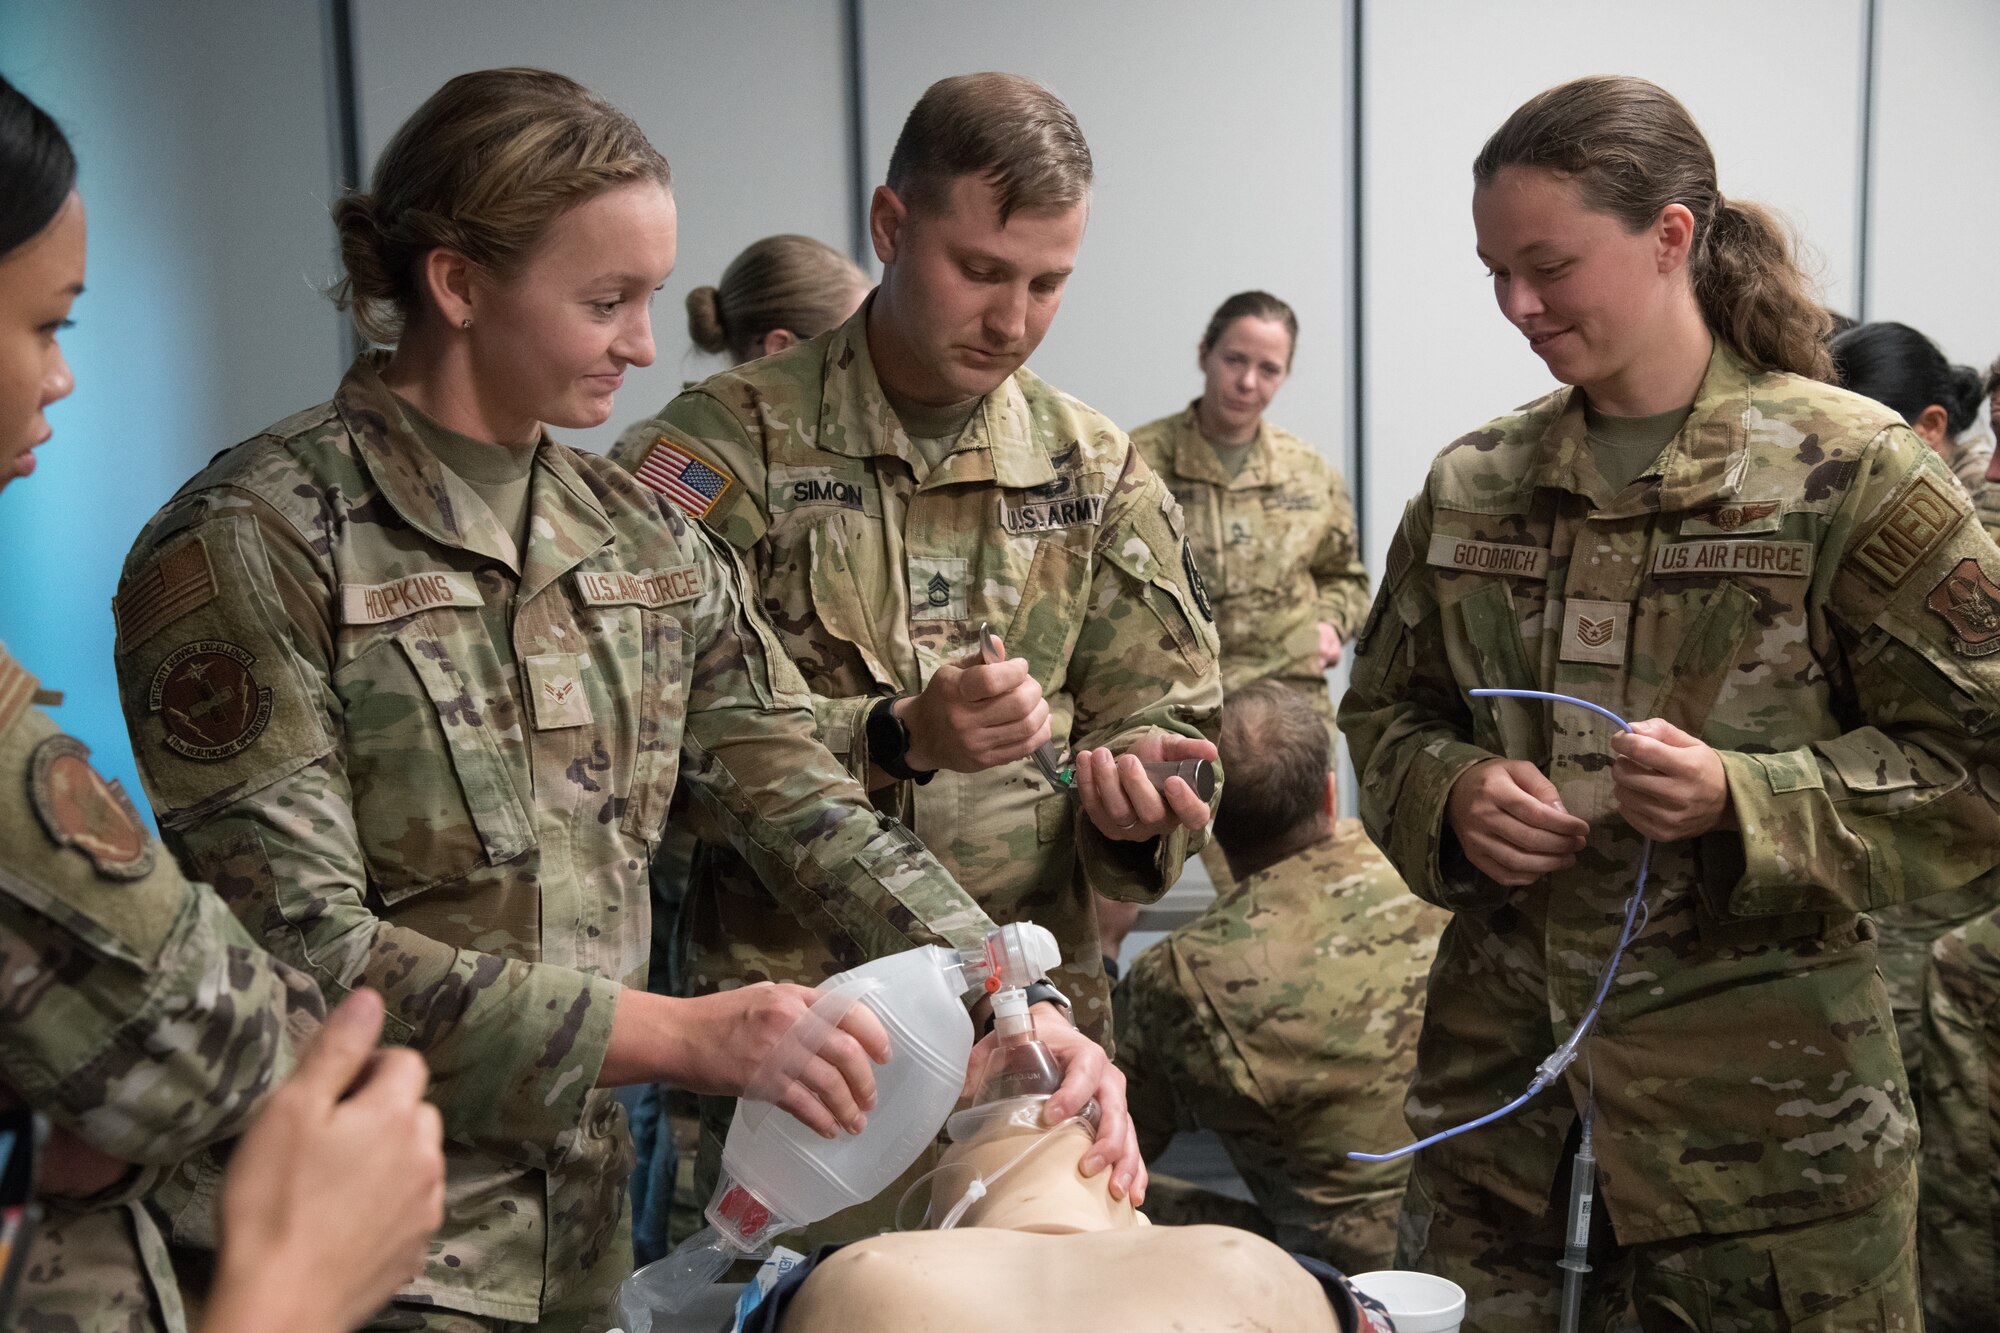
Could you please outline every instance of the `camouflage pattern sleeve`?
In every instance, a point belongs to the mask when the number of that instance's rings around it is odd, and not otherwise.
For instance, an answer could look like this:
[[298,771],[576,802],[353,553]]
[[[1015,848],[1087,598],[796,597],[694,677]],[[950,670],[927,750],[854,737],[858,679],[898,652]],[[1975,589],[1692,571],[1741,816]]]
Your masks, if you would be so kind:
[[[134,1164],[171,1165],[214,1141],[239,1134],[266,1093],[290,1071],[295,1045],[311,1036],[325,1014],[319,993],[308,978],[257,948],[215,893],[188,881],[150,838],[120,788],[95,774],[85,750],[36,709],[26,707],[11,720],[0,717],[0,769],[11,793],[0,805],[0,1004],[8,1018],[0,1044],[0,1082],[99,1150]],[[14,664],[0,652],[0,693]]]
[[644,469],[663,439],[672,447],[681,447],[720,469],[729,483],[715,499],[709,512],[695,515],[713,532],[741,552],[751,550],[769,527],[765,486],[768,467],[758,442],[750,439],[737,415],[705,386],[684,391],[657,414],[624,430],[609,456],[636,476]]
[[[729,481],[726,489],[706,512],[689,511],[710,531],[740,552],[750,553],[769,528],[768,465],[763,440],[753,437],[744,417],[732,411],[718,395],[740,383],[731,376],[682,393],[656,416],[625,431],[611,458],[640,475],[664,440],[668,450],[681,449],[712,467]],[[864,723],[866,713],[882,696],[867,694],[854,696],[812,696],[811,704],[821,743],[845,764],[849,773],[865,785],[869,775]],[[746,586],[755,587],[755,575],[744,565]],[[756,421],[754,404],[748,420]]]
[[[895,953],[921,943],[977,950],[994,926],[984,911],[906,828],[872,809],[865,791],[818,741],[807,687],[766,622],[741,596],[746,576],[734,551],[694,525],[686,525],[689,547],[704,570],[704,589],[690,618],[697,645],[687,704],[683,775],[733,846],[746,858],[772,893],[821,939],[844,935],[872,957]],[[668,501],[660,501],[665,516],[677,528],[686,523]]]
[[1318,619],[1334,628],[1344,642],[1351,640],[1365,621],[1370,606],[1368,577],[1357,548],[1356,523],[1352,501],[1340,473],[1328,466],[1331,517],[1328,529],[1311,560],[1310,569],[1318,594]]
[[[354,821],[354,793],[344,761],[342,707],[331,683],[327,628],[334,623],[333,591],[314,557],[312,539],[248,492],[220,488],[196,493],[169,506],[142,535],[127,563],[119,598],[131,608],[160,563],[200,544],[214,573],[202,600],[140,640],[119,642],[120,690],[142,772],[167,840],[184,862],[214,884],[236,914],[274,954],[311,975],[331,999],[364,985],[383,993],[388,1015],[385,1036],[425,1054],[448,1138],[541,1168],[567,1154],[601,1064],[620,987],[616,979],[447,944],[406,925],[388,923],[371,908],[369,875]],[[225,660],[239,664],[234,687],[258,699],[254,734],[232,753],[206,752],[165,727],[162,691],[204,659],[230,677]],[[446,831],[418,826],[408,836],[433,840]]]
[[1906,428],[1897,425],[1879,435],[1856,463],[1859,471],[1825,538],[1842,556],[1821,562],[1812,595],[1823,598],[1838,650],[1818,654],[1830,671],[1845,673],[1861,726],[1803,748],[1779,753],[1721,752],[1737,824],[1755,836],[1720,830],[1703,838],[1704,884],[1713,911],[1739,916],[1870,910],[1960,886],[1991,867],[2000,834],[2000,680],[2000,550],[1971,517],[1971,505],[1937,456]]
[[1152,1039],[1156,1028],[1177,1026],[1175,1019],[1187,1006],[1161,975],[1169,969],[1164,950],[1157,945],[1142,952],[1118,984],[1113,999],[1116,1063],[1127,1079],[1126,1099],[1143,1158],[1150,1162],[1166,1151],[1178,1129],[1182,1111],[1175,1093],[1174,1070],[1165,1060],[1167,1053]]
[[1996,542],[2000,542],[2000,481],[1989,481],[1980,490],[1976,504],[1976,516],[1982,527]]
[[[1124,750],[1147,734],[1167,733],[1215,741],[1219,733],[1222,696],[1213,616],[1181,524],[1179,507],[1158,474],[1133,450],[1106,508],[1085,620],[1071,656],[1065,683],[1076,701],[1072,747]],[[1152,901],[1178,880],[1185,858],[1205,845],[1206,831],[1180,828],[1154,842],[1150,866],[1137,865],[1128,846],[1105,839],[1080,809],[1077,818],[1079,858],[1090,889],[1115,901]]]
[[1469,707],[1452,675],[1437,606],[1426,585],[1414,553],[1427,549],[1431,530],[1428,489],[1410,502],[1388,552],[1383,581],[1363,629],[1353,643],[1351,684],[1339,708],[1339,724],[1357,772],[1360,814],[1369,835],[1419,897],[1451,910],[1486,911],[1503,903],[1510,891],[1470,866],[1445,823],[1447,797],[1460,775],[1479,762],[1500,757],[1466,740],[1474,732]]

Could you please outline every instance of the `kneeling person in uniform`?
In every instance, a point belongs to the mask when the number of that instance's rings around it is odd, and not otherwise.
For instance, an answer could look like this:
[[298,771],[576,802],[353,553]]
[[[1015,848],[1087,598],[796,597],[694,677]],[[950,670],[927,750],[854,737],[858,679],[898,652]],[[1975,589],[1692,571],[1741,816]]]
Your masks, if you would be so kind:
[[[1219,1135],[1282,1246],[1356,1272],[1390,1266],[1407,1164],[1350,1163],[1344,1152],[1401,1142],[1403,1104],[1415,1065],[1427,976],[1447,914],[1414,897],[1356,820],[1339,820],[1325,727],[1310,702],[1282,682],[1268,679],[1245,685],[1224,703],[1221,751],[1230,779],[1213,830],[1237,878],[1206,912],[1141,954],[1116,994],[1117,1048],[1142,1149],[1149,1160],[1163,1150],[1178,1124],[1188,1120]],[[1184,1222],[1233,1215],[1232,1201],[1155,1182],[1153,1209]]]

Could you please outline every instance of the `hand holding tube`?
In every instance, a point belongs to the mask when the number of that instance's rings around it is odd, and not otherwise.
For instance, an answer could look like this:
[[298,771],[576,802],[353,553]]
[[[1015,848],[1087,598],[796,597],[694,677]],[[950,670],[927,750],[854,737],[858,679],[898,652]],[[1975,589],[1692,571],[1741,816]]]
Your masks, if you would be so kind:
[[1633,723],[1631,731],[1613,734],[1610,744],[1614,757],[1612,776],[1618,808],[1629,824],[1644,836],[1661,842],[1696,837],[1731,822],[1732,809],[1725,770],[1717,751],[1663,719],[1653,718]]
[[1495,758],[1475,765],[1457,778],[1448,796],[1446,817],[1471,865],[1502,885],[1520,888],[1551,872],[1572,866],[1589,830],[1589,824],[1564,809],[1554,784],[1530,762]]

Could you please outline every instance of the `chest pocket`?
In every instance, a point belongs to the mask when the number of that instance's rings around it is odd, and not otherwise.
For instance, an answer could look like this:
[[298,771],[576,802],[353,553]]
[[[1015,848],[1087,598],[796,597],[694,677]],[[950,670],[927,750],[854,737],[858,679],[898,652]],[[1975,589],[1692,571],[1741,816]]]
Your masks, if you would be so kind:
[[339,686],[345,706],[346,766],[372,889],[390,905],[437,883],[459,878],[481,865],[509,862],[536,844],[532,824],[508,769],[488,707],[453,656],[460,644],[480,634],[475,610],[435,610],[416,615],[360,653],[341,675]]
[[[901,688],[899,677],[878,646],[877,626],[906,626],[910,614],[885,571],[872,571],[867,579],[857,565],[863,543],[874,539],[845,515],[836,513],[812,525],[806,534],[809,559],[808,579],[812,612],[822,632],[848,646],[876,685],[891,689]],[[821,643],[795,658],[817,693],[840,693],[863,684],[840,679],[842,665],[831,656],[832,645]],[[791,642],[797,633],[780,624],[780,631]]]
[[[1522,618],[1506,580],[1481,577],[1479,585],[1451,604],[1471,670],[1460,672],[1460,679],[1471,680],[1486,688],[1534,689],[1541,687],[1528,659],[1522,632]],[[1536,701],[1500,698],[1467,699],[1473,717],[1475,743],[1507,757],[1543,764],[1549,759],[1548,729],[1544,719],[1544,706]]]
[[651,844],[661,837],[676,781],[686,706],[686,638],[680,622],[665,610],[641,609],[640,620],[642,672],[633,763],[625,812],[620,829]]
[[1739,654],[1759,603],[1756,596],[1733,581],[1710,590],[1680,643],[1668,675],[1660,684],[1658,697],[1650,707],[1633,709],[1635,714],[1661,717],[1693,735],[1701,737],[1729,676],[1739,666]]

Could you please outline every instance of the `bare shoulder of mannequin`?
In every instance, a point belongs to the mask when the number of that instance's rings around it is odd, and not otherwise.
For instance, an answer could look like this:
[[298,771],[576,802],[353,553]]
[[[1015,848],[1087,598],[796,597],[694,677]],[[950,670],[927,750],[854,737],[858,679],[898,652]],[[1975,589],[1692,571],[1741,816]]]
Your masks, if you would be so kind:
[[[814,1269],[784,1315],[784,1333],[873,1333],[889,1327],[903,1333],[958,1333],[977,1327],[1035,1328],[1036,1333],[1149,1333],[1170,1327],[1185,1333],[1337,1333],[1338,1323],[1317,1281],[1270,1241],[1230,1227],[1156,1227],[1105,1192],[1106,1173],[1085,1179],[1075,1169],[1089,1141],[1088,1132],[1076,1128],[1057,1135],[1009,1170],[954,1230],[889,1234],[848,1245]],[[946,1157],[989,1176],[1037,1138],[1033,1133],[955,1147]],[[960,1190],[973,1172],[956,1172]],[[941,1197],[933,1207],[947,1209],[953,1198]]]

